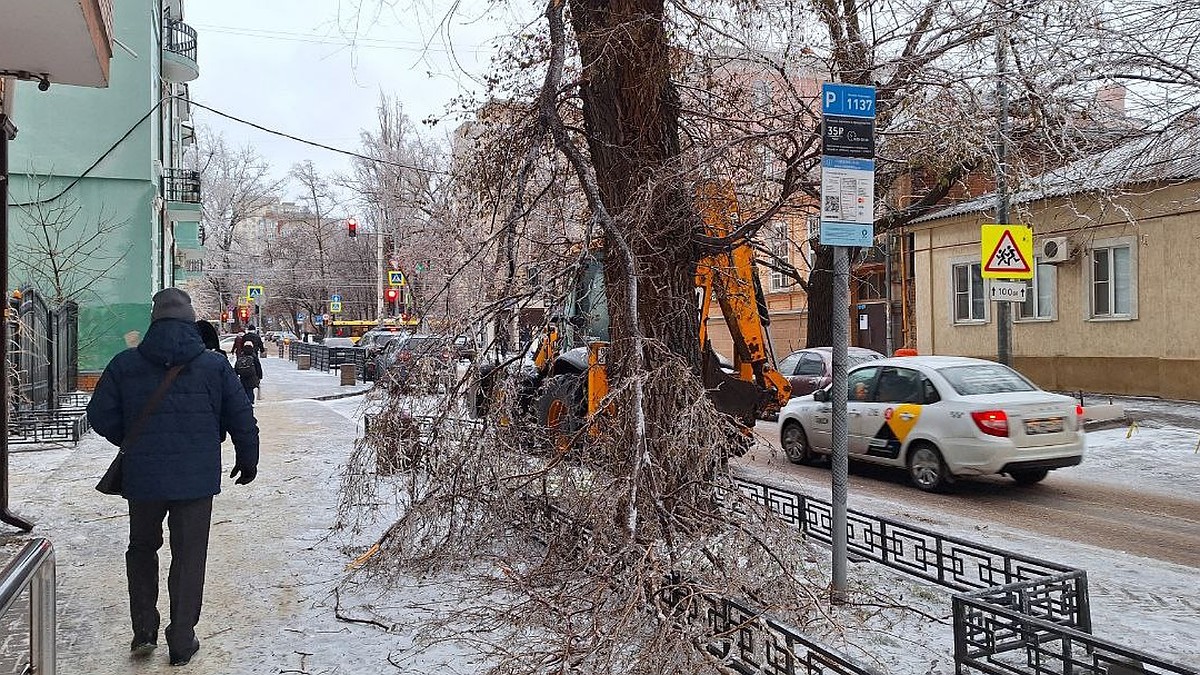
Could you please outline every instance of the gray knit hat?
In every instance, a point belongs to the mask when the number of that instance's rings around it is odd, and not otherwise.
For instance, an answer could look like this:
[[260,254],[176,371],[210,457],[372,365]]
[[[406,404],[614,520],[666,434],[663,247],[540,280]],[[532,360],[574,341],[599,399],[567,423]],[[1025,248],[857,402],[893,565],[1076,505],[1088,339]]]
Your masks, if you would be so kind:
[[167,288],[160,291],[153,296],[153,307],[151,317],[151,322],[163,319],[177,319],[189,322],[196,322],[196,315],[190,297],[187,293],[177,288]]

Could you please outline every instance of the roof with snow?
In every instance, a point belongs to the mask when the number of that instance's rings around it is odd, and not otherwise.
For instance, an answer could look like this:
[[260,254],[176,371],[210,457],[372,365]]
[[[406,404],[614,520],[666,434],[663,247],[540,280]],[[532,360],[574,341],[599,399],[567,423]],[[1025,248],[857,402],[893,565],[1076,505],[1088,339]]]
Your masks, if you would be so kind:
[[[1020,190],[1013,193],[1010,200],[1013,205],[1051,198],[1109,190],[1120,186],[1157,182],[1177,182],[1200,178],[1200,125],[1191,123],[1146,134],[1106,151],[1087,156],[1033,178]],[[991,209],[995,203],[995,193],[991,193],[930,213],[911,221],[915,224]]]

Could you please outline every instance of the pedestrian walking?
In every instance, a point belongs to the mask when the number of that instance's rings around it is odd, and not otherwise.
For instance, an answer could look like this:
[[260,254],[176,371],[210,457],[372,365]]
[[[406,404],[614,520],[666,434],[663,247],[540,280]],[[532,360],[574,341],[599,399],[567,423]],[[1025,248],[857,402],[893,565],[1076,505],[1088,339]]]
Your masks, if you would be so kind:
[[195,323],[204,345],[207,350],[215,351],[225,355],[225,351],[220,348],[220,337],[215,327],[209,321],[203,320],[198,320]]
[[189,295],[177,288],[167,288],[154,295],[150,326],[139,346],[117,354],[104,370],[87,409],[89,423],[99,434],[121,449],[120,493],[129,503],[129,544],[125,555],[133,636],[130,651],[136,656],[148,656],[157,645],[161,617],[157,607],[159,583],[158,550],[162,547],[164,518],[170,531],[171,562],[168,577],[170,606],[169,623],[164,631],[171,665],[186,665],[200,647],[195,631],[201,612],[213,496],[221,491],[221,445],[227,431],[235,445],[236,459],[230,476],[243,485],[253,481],[258,471],[259,433],[253,410],[228,360],[204,348]]
[[237,357],[234,368],[249,400],[252,405],[255,399],[254,389],[258,388],[263,378],[263,371],[254,345],[247,341],[242,347],[242,351]]

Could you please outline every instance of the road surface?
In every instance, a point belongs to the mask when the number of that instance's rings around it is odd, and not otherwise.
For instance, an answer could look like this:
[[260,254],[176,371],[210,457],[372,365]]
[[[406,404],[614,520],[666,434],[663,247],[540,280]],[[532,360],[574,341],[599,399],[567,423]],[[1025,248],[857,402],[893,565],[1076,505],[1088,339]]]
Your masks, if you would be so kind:
[[[953,523],[987,521],[1066,540],[1193,567],[1200,568],[1200,489],[1189,495],[1175,491],[1151,491],[1141,484],[1132,488],[1072,476],[1071,469],[1054,471],[1040,484],[1022,487],[1002,476],[959,481],[948,494],[928,494],[911,487],[903,471],[852,462],[849,480],[850,494],[886,500],[901,505],[897,516],[924,522]],[[813,495],[827,498],[831,489],[829,468],[791,465],[779,447],[776,422],[760,422],[755,429],[776,451],[754,451],[736,462],[763,477],[791,482]],[[1200,477],[1192,477],[1199,486]]]

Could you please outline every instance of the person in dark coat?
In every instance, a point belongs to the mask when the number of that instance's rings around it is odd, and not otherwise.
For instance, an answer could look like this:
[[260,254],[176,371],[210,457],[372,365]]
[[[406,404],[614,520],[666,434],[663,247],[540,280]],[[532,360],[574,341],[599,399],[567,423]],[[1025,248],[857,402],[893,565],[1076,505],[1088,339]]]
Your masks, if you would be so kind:
[[184,366],[128,447],[124,448],[122,492],[129,506],[129,543],[126,560],[133,637],[130,650],[137,656],[148,655],[157,645],[160,618],[157,606],[159,575],[157,553],[163,543],[162,523],[165,517],[170,531],[171,564],[168,579],[170,622],[164,632],[172,665],[186,665],[200,647],[195,631],[201,610],[213,496],[221,492],[221,443],[227,432],[234,442],[236,459],[230,476],[243,485],[255,480],[259,456],[259,431],[251,406],[227,358],[204,348],[188,294],[170,287],[154,295],[150,326],[139,345],[116,355],[104,370],[87,408],[89,423],[101,435],[119,448],[171,367]]
[[206,349],[225,354],[224,350],[220,348],[220,337],[215,327],[209,322],[205,320],[197,320],[196,326]]
[[235,362],[234,368],[249,400],[252,405],[255,399],[254,390],[259,387],[264,374],[254,344],[247,343],[242,345],[242,349]]

